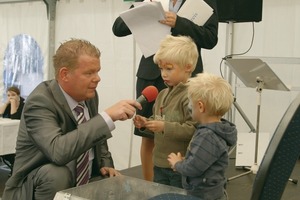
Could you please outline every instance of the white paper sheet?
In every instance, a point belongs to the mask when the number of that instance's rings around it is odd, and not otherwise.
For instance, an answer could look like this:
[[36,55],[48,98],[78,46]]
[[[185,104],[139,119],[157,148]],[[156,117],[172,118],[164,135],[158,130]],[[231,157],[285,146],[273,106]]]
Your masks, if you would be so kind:
[[207,20],[208,20],[213,13],[213,10],[205,1],[201,0],[186,0],[186,2],[185,2],[177,13],[179,16],[184,17],[192,21],[196,24],[200,26],[204,25]]
[[124,21],[128,27],[131,31],[136,41],[144,56],[148,57],[156,53],[159,47],[161,41],[166,35],[170,34],[170,27],[162,24],[158,21],[164,19],[164,10],[162,6],[161,2],[148,2],[133,8],[121,13],[120,16]]
[[154,2],[161,2],[162,6],[165,11],[168,11],[169,9],[169,0],[151,0],[153,1],[149,0],[145,0],[142,2],[133,2],[134,7],[136,7],[145,3]]

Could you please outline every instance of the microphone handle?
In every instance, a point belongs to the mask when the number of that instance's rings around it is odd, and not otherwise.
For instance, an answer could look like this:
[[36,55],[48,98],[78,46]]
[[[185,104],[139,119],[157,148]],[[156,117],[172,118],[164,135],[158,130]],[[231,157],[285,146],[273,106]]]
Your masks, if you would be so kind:
[[147,102],[147,99],[143,96],[145,95],[141,95],[135,100],[141,104],[143,104]]

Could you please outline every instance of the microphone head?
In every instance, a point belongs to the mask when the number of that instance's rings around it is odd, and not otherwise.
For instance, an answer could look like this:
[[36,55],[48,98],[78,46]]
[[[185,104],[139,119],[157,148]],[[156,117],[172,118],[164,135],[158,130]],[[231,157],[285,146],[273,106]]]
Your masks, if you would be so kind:
[[146,98],[147,102],[153,102],[156,98],[158,94],[158,89],[154,86],[148,86],[142,91],[142,95]]

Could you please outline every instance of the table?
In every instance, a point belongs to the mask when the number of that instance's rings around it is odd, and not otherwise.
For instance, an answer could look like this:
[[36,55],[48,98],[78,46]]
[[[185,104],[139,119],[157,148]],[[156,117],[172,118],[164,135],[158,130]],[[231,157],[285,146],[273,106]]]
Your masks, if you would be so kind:
[[20,120],[14,120],[6,118],[0,118],[0,156],[2,155],[13,154],[15,153],[16,141],[18,133]]
[[147,181],[140,179],[122,175],[97,181],[84,185],[57,192],[53,200],[97,200],[101,199],[110,200],[139,200],[148,199],[156,196],[167,193],[178,194],[186,196],[186,191],[183,189],[169,186]]

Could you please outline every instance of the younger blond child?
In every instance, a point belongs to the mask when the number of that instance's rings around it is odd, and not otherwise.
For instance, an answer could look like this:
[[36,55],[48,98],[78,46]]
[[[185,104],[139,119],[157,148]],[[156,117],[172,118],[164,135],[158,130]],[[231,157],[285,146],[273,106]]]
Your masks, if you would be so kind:
[[232,123],[222,118],[222,117],[231,107],[233,103],[233,94],[231,90],[231,86],[223,78],[207,73],[199,74],[196,77],[190,79],[188,89],[188,96],[190,103],[190,108],[192,111],[192,118],[200,123],[199,124],[189,145],[185,158],[180,152],[172,153],[167,157],[171,167],[182,175],[183,188],[186,189],[188,194],[207,200],[226,200],[227,198],[225,187],[226,182],[225,171],[228,165],[228,147],[234,145],[237,139],[237,133],[236,126]]

